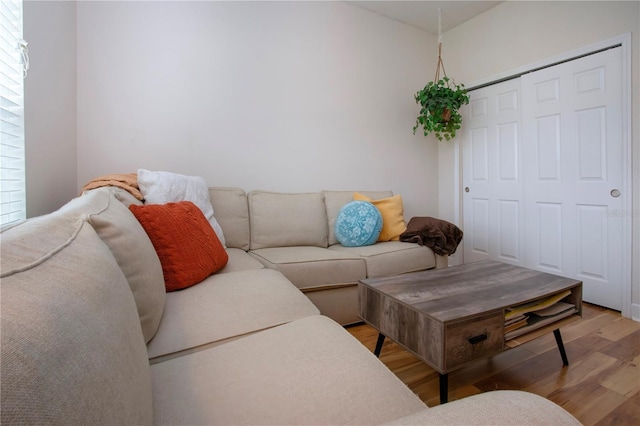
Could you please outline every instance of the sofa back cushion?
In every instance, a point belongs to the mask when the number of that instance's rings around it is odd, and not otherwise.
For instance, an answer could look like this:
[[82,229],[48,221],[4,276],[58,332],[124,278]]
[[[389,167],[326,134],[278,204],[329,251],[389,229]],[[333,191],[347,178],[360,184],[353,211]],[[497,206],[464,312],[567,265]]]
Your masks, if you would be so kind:
[[223,230],[227,248],[237,248],[248,251],[250,247],[250,235],[249,212],[246,192],[239,188],[209,187],[210,200],[215,212],[215,216]]
[[[341,208],[348,203],[354,200],[354,191],[329,191],[325,190],[321,192],[323,193],[327,217],[328,235],[328,244],[331,245],[339,244],[334,231],[335,222]],[[371,198],[376,199],[391,197],[394,194],[390,191],[356,191]]]
[[326,213],[322,193],[282,193],[262,191],[253,191],[248,195],[251,229],[251,242],[250,246],[251,250],[273,247],[309,246],[328,247],[328,233]]
[[113,187],[108,187],[109,192],[113,193],[116,199],[122,203],[125,207],[129,207],[129,205],[143,205],[144,203],[136,198],[132,194],[125,190],[119,188]]
[[2,230],[0,237],[2,246],[1,297],[2,320],[0,350],[1,411],[0,424],[151,424],[153,420],[151,380],[146,350],[135,303],[127,281],[111,252],[84,218],[53,214],[28,221],[17,226]]
[[145,231],[136,218],[118,198],[129,200],[120,190],[116,192],[107,188],[100,188],[87,192],[82,196],[72,200],[60,209],[59,213],[74,217],[85,215],[98,234],[111,251],[128,281],[136,303],[142,329],[146,342],[150,341],[157,331],[165,307],[166,295],[162,267],[156,252]]

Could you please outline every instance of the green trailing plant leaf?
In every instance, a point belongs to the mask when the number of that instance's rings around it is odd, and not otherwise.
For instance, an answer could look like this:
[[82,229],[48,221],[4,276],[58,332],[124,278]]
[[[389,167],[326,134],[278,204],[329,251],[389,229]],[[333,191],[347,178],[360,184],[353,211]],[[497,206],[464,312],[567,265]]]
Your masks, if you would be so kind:
[[417,92],[414,96],[416,103],[421,106],[420,112],[413,130],[414,135],[421,125],[425,136],[433,132],[438,140],[450,140],[456,136],[456,132],[461,126],[462,118],[459,112],[460,107],[469,103],[469,97],[463,84],[456,84],[446,76],[436,81],[427,83],[423,89]]

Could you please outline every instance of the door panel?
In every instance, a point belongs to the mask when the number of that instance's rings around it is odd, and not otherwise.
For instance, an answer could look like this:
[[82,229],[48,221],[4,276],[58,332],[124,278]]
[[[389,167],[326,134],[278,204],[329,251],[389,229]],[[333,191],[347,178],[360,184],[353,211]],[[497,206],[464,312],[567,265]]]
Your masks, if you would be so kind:
[[488,154],[487,127],[481,127],[472,131],[471,138],[471,145],[473,162],[472,163],[472,172],[473,180],[477,182],[480,181],[488,181]]
[[464,258],[465,262],[491,258],[518,265],[522,265],[523,249],[521,242],[523,217],[522,200],[522,184],[520,150],[520,81],[511,81],[471,92],[470,104],[462,110],[466,117],[462,140],[463,152],[463,186],[470,191],[464,193],[463,203],[465,235],[464,250]]
[[498,151],[499,161],[498,165],[499,169],[499,179],[503,181],[516,181],[518,177],[518,122],[510,123],[498,125]]
[[503,259],[509,259],[514,262],[517,262],[520,251],[520,230],[519,226],[520,208],[520,202],[516,200],[499,200],[500,208],[500,218],[499,222],[500,226],[499,235],[500,235],[499,248],[499,257]]
[[602,107],[598,107],[577,112],[578,174],[578,179],[582,181],[595,180],[606,181],[606,159],[607,155],[606,148],[606,117],[605,115],[606,109]]
[[561,181],[561,169],[560,165],[562,160],[560,146],[560,116],[556,114],[547,116],[537,117],[535,120],[536,131],[534,145],[536,149],[534,153],[536,163],[537,161],[536,176],[538,181]]
[[471,241],[469,245],[475,255],[484,258],[488,257],[489,253],[489,200],[485,199],[474,198],[471,200],[472,204],[472,211],[473,229]]
[[606,212],[607,206],[577,205],[578,213],[577,219],[578,221],[578,237],[577,245],[578,249],[577,258],[577,276],[589,279],[607,280],[607,244],[608,246]]
[[[537,231],[533,237],[531,242],[537,242],[537,250],[534,254],[535,263],[528,263],[527,266],[542,269],[552,273],[563,273],[563,252],[562,248],[563,232],[562,207],[561,203],[540,202],[536,202],[536,209],[529,213],[527,217],[533,216],[535,226],[531,227]],[[535,247],[532,243],[529,247]]]

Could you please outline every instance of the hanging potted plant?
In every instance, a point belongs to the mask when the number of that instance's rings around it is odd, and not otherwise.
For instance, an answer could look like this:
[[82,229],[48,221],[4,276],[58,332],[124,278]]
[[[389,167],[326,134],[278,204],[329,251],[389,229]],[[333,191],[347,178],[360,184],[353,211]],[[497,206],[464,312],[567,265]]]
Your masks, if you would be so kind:
[[[469,103],[469,97],[463,84],[457,84],[447,77],[441,55],[442,45],[441,12],[439,8],[438,13],[438,59],[435,77],[432,82],[427,83],[425,87],[414,95],[415,102],[421,106],[420,112],[413,130],[414,135],[419,127],[423,127],[424,137],[433,132],[439,141],[448,140],[455,138],[456,132],[461,126],[462,119],[459,109]],[[440,78],[441,68],[444,76]]]
[[464,105],[469,103],[469,97],[463,84],[456,84],[446,76],[441,79],[430,82],[421,90],[416,93],[414,97],[417,104],[421,106],[420,113],[416,120],[416,124],[413,129],[414,135],[418,128],[422,125],[425,136],[433,132],[438,140],[449,140],[455,137],[457,131],[461,126],[462,119],[459,109]]

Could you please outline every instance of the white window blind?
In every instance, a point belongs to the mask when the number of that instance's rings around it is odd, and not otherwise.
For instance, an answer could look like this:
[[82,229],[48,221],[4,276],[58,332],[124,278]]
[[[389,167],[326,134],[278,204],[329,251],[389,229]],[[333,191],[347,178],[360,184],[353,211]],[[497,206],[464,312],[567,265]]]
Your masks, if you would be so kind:
[[22,0],[1,0],[0,5],[0,156],[0,226],[26,218],[25,169],[24,122],[24,88],[23,83],[28,65],[26,43],[23,39],[22,12]]

